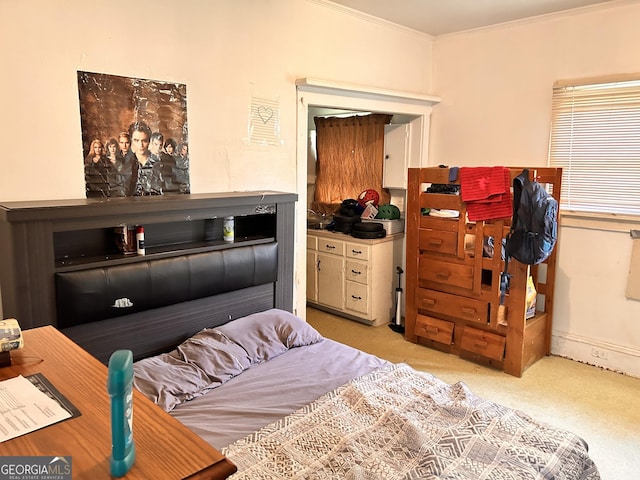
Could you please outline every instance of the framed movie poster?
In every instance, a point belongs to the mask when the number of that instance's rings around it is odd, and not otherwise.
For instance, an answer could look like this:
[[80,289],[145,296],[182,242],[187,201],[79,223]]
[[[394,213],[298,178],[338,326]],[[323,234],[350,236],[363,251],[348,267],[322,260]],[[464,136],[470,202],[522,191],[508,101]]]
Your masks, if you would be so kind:
[[166,82],[78,71],[78,81],[82,134],[84,174],[87,197],[115,197],[190,193],[189,162],[186,85]]

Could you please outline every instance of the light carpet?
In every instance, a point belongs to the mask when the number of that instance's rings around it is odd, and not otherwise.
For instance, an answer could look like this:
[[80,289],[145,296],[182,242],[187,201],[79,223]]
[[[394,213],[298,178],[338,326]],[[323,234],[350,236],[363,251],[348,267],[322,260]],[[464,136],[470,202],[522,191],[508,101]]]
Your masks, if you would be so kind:
[[623,480],[640,478],[640,379],[627,376],[556,356],[545,357],[526,370],[521,379],[499,371],[463,360],[458,357],[405,341],[402,334],[393,332],[388,326],[372,327],[312,308],[307,308],[307,321],[324,336],[378,356],[393,362],[404,362],[419,370],[431,373],[449,383],[463,381],[476,393],[486,398],[527,413],[536,418],[571,431],[585,439],[589,445],[591,456],[599,469],[603,480]]

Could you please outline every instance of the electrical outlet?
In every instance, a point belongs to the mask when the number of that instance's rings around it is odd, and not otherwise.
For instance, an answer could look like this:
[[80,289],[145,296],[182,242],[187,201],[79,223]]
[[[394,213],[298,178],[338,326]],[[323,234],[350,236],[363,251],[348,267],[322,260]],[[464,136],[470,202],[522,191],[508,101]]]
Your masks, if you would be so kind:
[[596,347],[592,347],[592,356],[598,358],[605,360],[609,357],[606,351]]

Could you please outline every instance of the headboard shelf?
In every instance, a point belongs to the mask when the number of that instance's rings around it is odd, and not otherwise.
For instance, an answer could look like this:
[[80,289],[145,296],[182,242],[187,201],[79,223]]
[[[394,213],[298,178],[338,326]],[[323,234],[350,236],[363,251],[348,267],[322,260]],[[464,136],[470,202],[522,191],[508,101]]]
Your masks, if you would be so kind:
[[[178,221],[172,218],[168,221],[164,221],[160,218],[148,218],[142,225],[145,231],[146,254],[176,252],[192,253],[196,249],[221,248],[242,242],[257,241],[275,241],[276,231],[276,214],[274,206],[274,213],[263,213],[238,216],[235,221],[235,240],[231,243],[224,241],[223,232],[224,217],[215,217],[195,218],[188,214]],[[126,224],[122,222],[117,225],[96,228],[92,226],[88,228],[67,229],[53,232],[53,244],[56,266],[61,267],[94,263],[135,256],[135,224]]]
[[[222,193],[119,198],[115,199],[89,199],[11,202],[0,203],[0,285],[3,316],[16,318],[24,329],[49,324],[58,325],[56,298],[56,275],[98,268],[133,266],[146,262],[165,261],[183,256],[271,244],[277,249],[277,279],[273,287],[273,306],[291,311],[293,307],[293,245],[296,194],[270,191]],[[131,230],[136,225],[144,225],[146,256],[123,252],[122,244],[117,242],[118,228]],[[223,221],[228,215],[235,218],[235,239],[232,243],[223,241]]]
[[196,253],[204,253],[224,249],[237,248],[243,246],[257,245],[275,242],[275,237],[253,237],[234,241],[232,244],[224,241],[197,242],[178,244],[166,245],[155,247],[147,248],[145,256],[134,254],[128,254],[116,253],[105,255],[69,257],[57,258],[56,261],[55,272],[58,273],[110,266],[128,264],[151,260],[156,260]]

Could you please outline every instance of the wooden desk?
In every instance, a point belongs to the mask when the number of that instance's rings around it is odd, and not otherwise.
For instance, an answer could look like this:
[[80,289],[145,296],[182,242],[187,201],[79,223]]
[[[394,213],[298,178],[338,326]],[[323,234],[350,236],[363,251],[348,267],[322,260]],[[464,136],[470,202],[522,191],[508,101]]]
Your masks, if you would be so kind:
[[[63,421],[28,434],[0,443],[0,456],[13,455],[29,456],[34,455],[71,456],[73,479],[110,479],[109,457],[111,450],[110,401],[106,388],[108,370],[104,365],[50,325],[23,331],[25,347],[12,353],[13,366],[0,368],[0,380],[37,373],[42,373],[60,392],[80,410],[81,416]],[[125,479],[224,479],[236,471],[236,467],[218,451],[134,389],[134,438],[136,446],[136,462]]]

